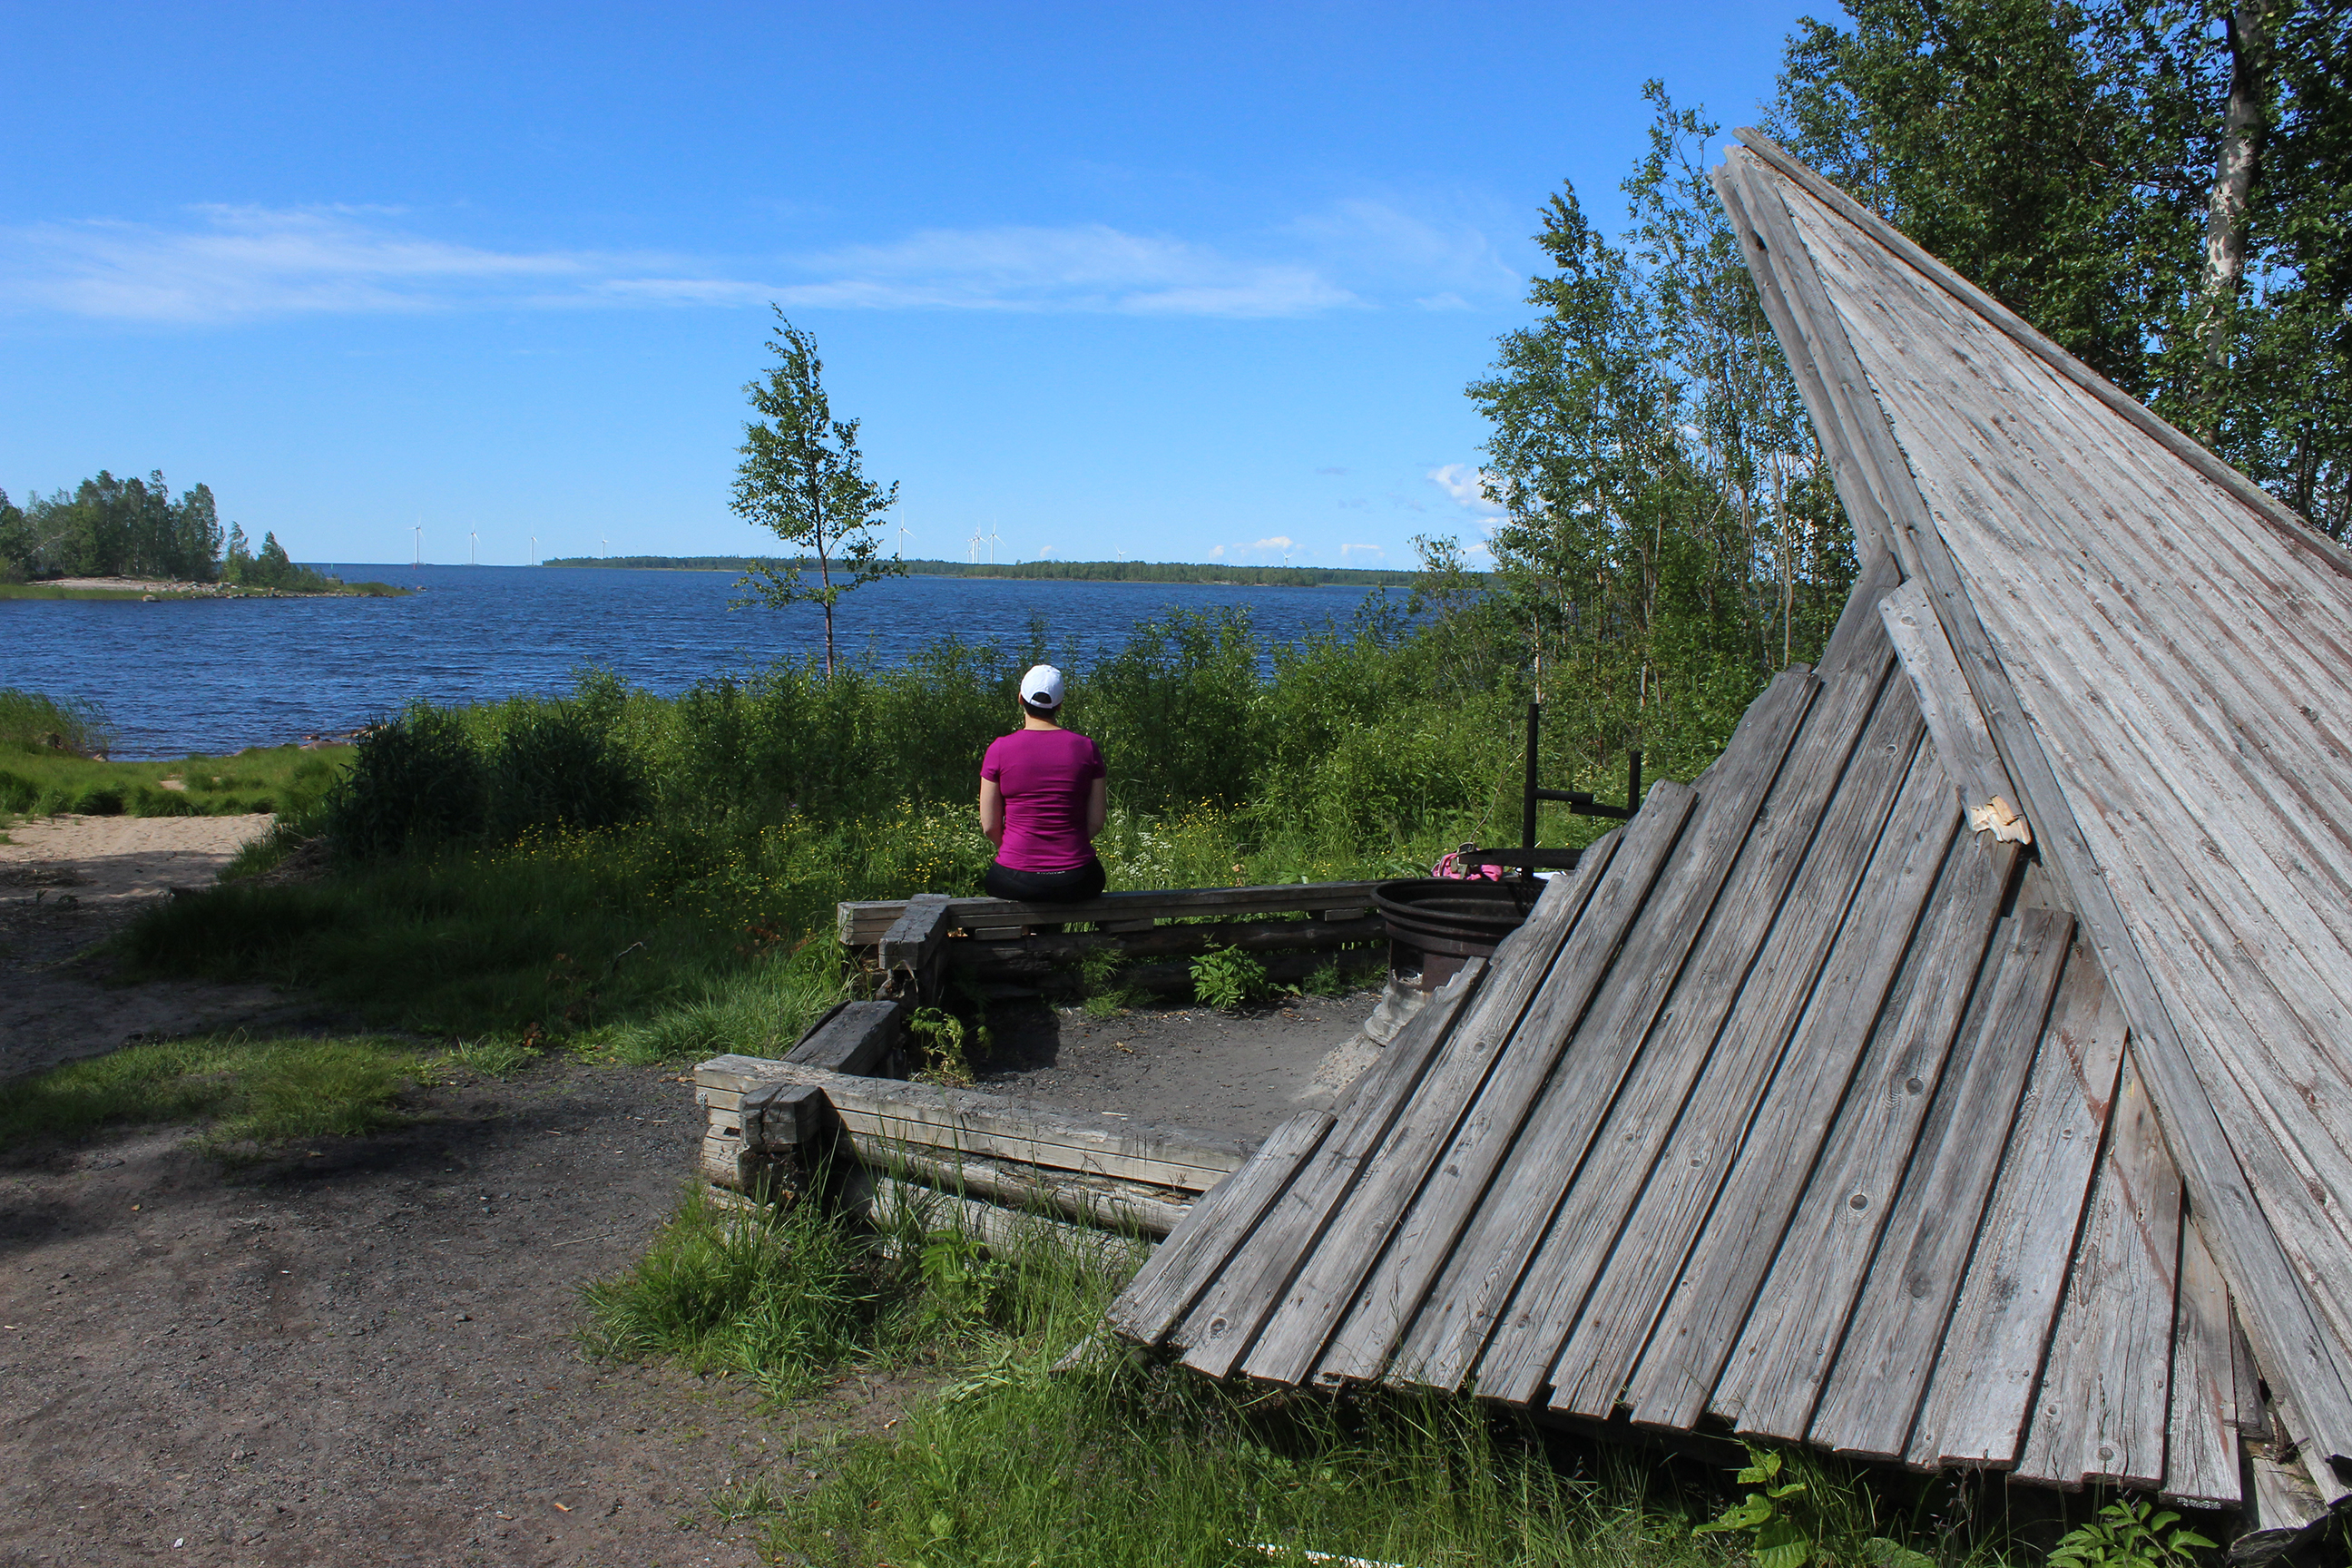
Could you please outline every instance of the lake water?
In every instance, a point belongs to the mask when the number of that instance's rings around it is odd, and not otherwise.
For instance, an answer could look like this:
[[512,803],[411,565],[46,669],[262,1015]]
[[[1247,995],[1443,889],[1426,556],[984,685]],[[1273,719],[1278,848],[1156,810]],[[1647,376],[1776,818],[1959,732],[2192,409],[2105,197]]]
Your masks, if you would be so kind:
[[[730,611],[733,574],[583,568],[338,566],[346,581],[379,580],[424,589],[407,598],[167,601],[0,601],[0,685],[98,702],[116,728],[120,758],[223,752],[350,731],[418,697],[446,704],[562,690],[583,666],[610,667],[633,684],[668,695],[704,679],[823,652],[822,616],[814,606]],[[945,635],[1024,647],[1032,616],[1045,616],[1055,657],[1118,647],[1136,624],[1175,609],[1247,608],[1263,636],[1283,641],[1349,616],[1367,596],[1361,586],[1296,588],[907,576],[872,584],[845,597],[837,615],[836,642],[844,656],[893,663]]]

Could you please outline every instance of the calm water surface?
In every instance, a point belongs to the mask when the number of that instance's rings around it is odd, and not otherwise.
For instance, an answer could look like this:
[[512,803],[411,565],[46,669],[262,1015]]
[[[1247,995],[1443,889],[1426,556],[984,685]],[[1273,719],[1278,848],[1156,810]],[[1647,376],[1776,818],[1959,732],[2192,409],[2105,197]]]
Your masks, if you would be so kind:
[[[611,667],[635,686],[673,694],[700,679],[822,652],[822,617],[816,608],[728,610],[736,591],[732,574],[562,568],[336,566],[337,575],[423,588],[401,600],[0,601],[0,685],[97,701],[118,731],[117,756],[127,758],[221,752],[351,730],[417,697],[450,704],[563,689],[583,666]],[[892,664],[945,635],[1024,646],[1032,616],[1045,616],[1055,658],[1117,647],[1138,622],[1180,608],[1245,607],[1265,637],[1284,641],[1336,620],[1344,624],[1366,596],[1361,587],[1297,588],[911,577],[870,584],[845,599],[835,633],[843,654]]]

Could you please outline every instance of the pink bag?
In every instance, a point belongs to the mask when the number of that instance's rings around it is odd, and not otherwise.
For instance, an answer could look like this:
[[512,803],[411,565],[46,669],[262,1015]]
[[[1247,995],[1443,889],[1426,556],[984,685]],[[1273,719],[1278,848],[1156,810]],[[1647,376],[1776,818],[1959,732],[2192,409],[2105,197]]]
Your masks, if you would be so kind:
[[1491,865],[1472,865],[1464,863],[1462,857],[1475,851],[1476,846],[1472,842],[1444,855],[1432,869],[1433,878],[1444,879],[1470,879],[1502,880],[1504,868]]

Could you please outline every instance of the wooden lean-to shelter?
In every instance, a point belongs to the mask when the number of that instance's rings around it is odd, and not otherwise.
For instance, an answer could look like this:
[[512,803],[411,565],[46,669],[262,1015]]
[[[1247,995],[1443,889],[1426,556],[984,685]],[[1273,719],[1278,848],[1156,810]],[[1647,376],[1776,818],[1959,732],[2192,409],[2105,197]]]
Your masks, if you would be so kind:
[[1463,1391],[1572,1419],[1783,1440],[1920,1468],[1984,1467],[2051,1488],[2110,1482],[2291,1525],[2352,1485],[2352,558],[1762,137],[1744,132],[1717,182],[1833,470],[1862,553],[1861,580],[1818,669],[1783,672],[1696,782],[1654,786],[1636,816],[1549,885],[1526,925],[1435,997],[1334,1111],[1297,1117],[1189,1215],[1112,1310],[1113,1327],[1203,1372],[1301,1386],[1360,1382]]

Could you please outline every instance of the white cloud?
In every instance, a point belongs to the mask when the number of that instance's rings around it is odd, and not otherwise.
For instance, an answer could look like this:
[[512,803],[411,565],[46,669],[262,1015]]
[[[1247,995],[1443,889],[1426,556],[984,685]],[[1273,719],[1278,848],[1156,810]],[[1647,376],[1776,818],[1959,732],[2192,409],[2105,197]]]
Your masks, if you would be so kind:
[[1339,549],[1339,554],[1343,564],[1348,562],[1351,555],[1358,552],[1367,553],[1374,559],[1385,559],[1385,550],[1372,543],[1342,543]]
[[76,221],[0,227],[0,307],[124,321],[214,322],[291,315],[499,308],[742,308],[775,301],[792,309],[993,310],[1239,318],[1292,317],[1388,304],[1449,310],[1516,298],[1519,279],[1475,225],[1422,218],[1393,203],[1358,198],[1223,243],[1131,232],[1100,223],[921,230],[887,242],[837,246],[747,264],[651,252],[488,247],[432,237],[418,215],[387,208],[194,206],[174,222]]
[[1248,549],[1263,552],[1289,552],[1295,548],[1294,541],[1286,536],[1273,536],[1256,541]]
[[1460,507],[1484,516],[1498,516],[1506,510],[1490,499],[1486,491],[1489,478],[1482,469],[1471,465],[1455,463],[1444,465],[1428,471],[1426,478],[1442,489]]

